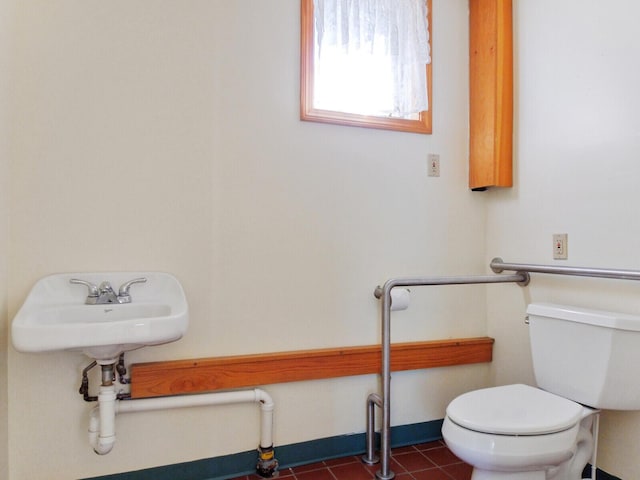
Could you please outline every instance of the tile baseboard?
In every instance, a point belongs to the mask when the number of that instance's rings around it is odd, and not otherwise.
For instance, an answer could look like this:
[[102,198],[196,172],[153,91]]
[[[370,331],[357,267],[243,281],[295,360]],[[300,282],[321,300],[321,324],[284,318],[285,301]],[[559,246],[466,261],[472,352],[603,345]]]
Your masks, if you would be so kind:
[[[254,473],[257,460],[257,449],[233,454],[171,465],[162,466],[141,470],[88,478],[83,480],[221,480]],[[275,455],[279,462],[281,468],[289,468],[331,459],[363,454],[365,450],[365,433],[357,433],[337,436],[275,447]],[[391,438],[393,448],[429,442],[442,439],[441,430],[443,420],[432,421],[392,427]],[[623,480],[597,468],[597,480]],[[590,478],[591,466],[587,465],[583,473],[583,478]]]
[[[257,450],[252,450],[244,452],[217,457],[135,471],[88,478],[83,480],[222,480],[232,477],[254,473],[257,460]],[[357,433],[337,436],[275,447],[275,455],[282,469],[346,456],[363,454],[365,450],[365,433]],[[393,448],[428,442],[441,439],[441,429],[443,420],[432,421],[392,427],[391,436]]]

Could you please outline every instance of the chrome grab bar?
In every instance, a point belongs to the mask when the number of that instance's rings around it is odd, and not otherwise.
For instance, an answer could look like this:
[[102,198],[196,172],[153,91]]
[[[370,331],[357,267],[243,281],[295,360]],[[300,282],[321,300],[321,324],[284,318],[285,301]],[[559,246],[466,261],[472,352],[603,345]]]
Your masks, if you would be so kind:
[[[509,283],[517,283],[521,286],[527,286],[530,280],[529,273],[539,273],[606,278],[629,280],[640,280],[640,271],[630,270],[554,266],[528,264],[506,263],[500,258],[494,258],[489,265],[494,273],[499,274],[506,270],[517,272],[509,275],[425,277],[393,278],[387,281],[382,287],[378,286],[373,293],[375,297],[382,300],[382,367],[381,371],[383,392],[381,397],[374,397],[370,396],[367,402],[367,409],[373,408],[374,404],[381,407],[382,413],[380,456],[381,469],[376,474],[376,478],[380,480],[391,480],[396,476],[390,469],[390,457],[391,445],[390,432],[391,428],[390,411],[390,330],[391,290],[396,287],[474,284]],[[367,451],[363,461],[367,463],[373,463],[375,457],[373,441],[374,429],[373,421],[367,420]],[[373,416],[368,411],[368,416]]]
[[595,268],[547,265],[524,264],[512,263],[505,263],[501,258],[497,257],[491,261],[490,266],[494,273],[501,273],[506,270],[511,271],[519,271],[531,273],[538,273],[577,276],[582,276],[604,278],[628,280],[640,280],[640,271],[635,270],[613,269]]
[[[396,287],[443,285],[502,283],[514,282],[523,285],[528,283],[529,277],[527,273],[522,272],[510,275],[476,276],[428,277],[398,278],[388,280],[383,287],[378,286],[373,294],[377,297],[382,299],[382,378],[383,387],[382,400],[382,419],[380,457],[381,468],[376,474],[376,478],[383,480],[393,479],[395,475],[390,469],[390,451],[391,447],[390,438],[390,382],[391,378],[390,371],[390,322],[391,290]],[[374,458],[373,451],[366,454],[369,459]],[[373,432],[366,431],[369,439],[373,437]],[[368,422],[367,429],[371,428],[372,422]],[[367,441],[368,446],[373,442]]]

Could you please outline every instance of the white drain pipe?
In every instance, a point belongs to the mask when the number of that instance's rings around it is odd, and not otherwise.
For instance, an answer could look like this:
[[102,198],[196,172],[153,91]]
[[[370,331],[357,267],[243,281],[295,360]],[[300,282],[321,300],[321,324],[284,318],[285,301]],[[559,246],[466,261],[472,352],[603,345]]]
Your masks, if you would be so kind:
[[101,386],[98,396],[98,405],[91,410],[90,414],[89,429],[88,431],[90,444],[97,454],[104,455],[111,451],[115,442],[116,393],[114,384],[107,386]]
[[111,451],[115,442],[115,417],[117,413],[125,413],[202,406],[224,405],[242,403],[259,403],[261,411],[261,427],[259,451],[260,455],[260,461],[275,462],[275,466],[269,466],[270,470],[278,464],[273,458],[273,443],[272,439],[274,403],[270,395],[261,389],[175,396],[128,400],[116,400],[115,385],[102,385],[100,389],[97,406],[93,408],[90,414],[89,433],[89,443],[97,454],[104,455]]

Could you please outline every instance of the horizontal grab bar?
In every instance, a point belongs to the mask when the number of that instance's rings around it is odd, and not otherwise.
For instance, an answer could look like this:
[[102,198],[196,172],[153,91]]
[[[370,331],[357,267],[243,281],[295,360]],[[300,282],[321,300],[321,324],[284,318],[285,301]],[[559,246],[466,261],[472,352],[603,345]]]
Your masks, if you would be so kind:
[[578,276],[631,280],[636,280],[640,281],[640,271],[634,270],[593,268],[549,265],[522,264],[514,263],[507,263],[498,257],[491,260],[490,267],[494,273],[500,273],[505,270],[512,271],[532,273],[539,273],[563,275]]
[[518,271],[516,274],[499,276],[494,275],[448,276],[408,277],[391,279],[384,283],[384,287],[378,286],[374,292],[374,296],[379,299],[383,297],[385,290],[390,290],[395,287],[424,286],[451,285],[479,284],[498,283],[517,283],[523,286],[527,285],[529,281],[529,277],[527,273]]

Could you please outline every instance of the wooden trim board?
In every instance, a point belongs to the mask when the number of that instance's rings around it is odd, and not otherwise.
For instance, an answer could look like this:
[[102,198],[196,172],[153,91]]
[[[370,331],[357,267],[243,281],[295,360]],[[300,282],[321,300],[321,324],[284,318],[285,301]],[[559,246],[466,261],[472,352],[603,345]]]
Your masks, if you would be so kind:
[[[381,345],[373,345],[246,355],[132,364],[131,369],[131,398],[144,398],[211,391],[289,382],[378,373],[381,368]],[[469,338],[392,344],[391,349],[391,371],[411,370],[486,362],[492,361],[493,339],[488,337]]]

